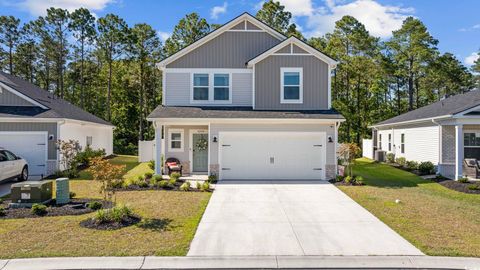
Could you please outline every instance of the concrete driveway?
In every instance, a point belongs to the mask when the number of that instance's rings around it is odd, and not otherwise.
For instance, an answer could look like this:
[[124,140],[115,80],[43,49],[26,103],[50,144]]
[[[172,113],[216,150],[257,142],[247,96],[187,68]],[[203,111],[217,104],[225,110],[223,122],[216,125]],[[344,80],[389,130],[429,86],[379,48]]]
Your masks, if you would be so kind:
[[11,185],[15,183],[13,180],[11,181],[4,181],[0,182],[0,198],[6,195],[10,194],[11,186]]
[[322,181],[244,181],[226,181],[218,183],[200,223],[187,256],[300,255],[423,255],[420,251],[330,183]]

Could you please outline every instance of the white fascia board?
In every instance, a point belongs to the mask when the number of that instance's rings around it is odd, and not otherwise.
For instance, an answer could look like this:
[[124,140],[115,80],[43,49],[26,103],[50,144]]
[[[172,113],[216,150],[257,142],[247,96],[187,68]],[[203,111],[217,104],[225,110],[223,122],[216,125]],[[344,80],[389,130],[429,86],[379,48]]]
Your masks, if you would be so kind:
[[[301,48],[306,51],[311,55],[316,57],[321,60],[327,63],[332,69],[336,68],[338,62],[317,50],[308,45],[303,42],[292,36],[263,53],[252,59],[246,64],[250,67],[255,64],[259,62],[272,55],[276,55],[275,52],[288,45],[293,44]],[[289,54],[282,53],[278,55],[283,55],[300,56],[306,54],[297,54],[293,53]]]
[[49,108],[31,98],[25,95],[14,89],[2,82],[0,82],[0,84],[3,88],[7,90],[13,94],[31,103],[33,104],[31,105],[35,105],[42,108],[43,109],[49,109]]
[[210,123],[228,123],[232,124],[241,123],[264,123],[283,124],[287,123],[290,124],[303,124],[307,123],[318,124],[334,124],[346,121],[343,119],[317,119],[285,118],[147,118],[148,121],[153,121],[168,125],[169,124],[194,125],[207,125]]
[[452,117],[457,118],[468,117],[464,115],[467,114],[473,111],[478,110],[480,109],[480,105],[476,105],[478,106],[475,106],[469,109],[467,109],[458,113],[457,113]]
[[252,73],[254,69],[248,68],[162,68],[162,70],[166,73],[199,73],[204,72],[209,73],[213,72],[214,73]]
[[440,120],[447,119],[452,117],[452,115],[446,115],[442,116],[427,118],[418,119],[406,121],[391,123],[387,124],[375,125],[367,126],[370,128],[388,127],[392,126],[401,125],[405,125],[418,123],[427,122],[432,122],[432,120]]
[[114,125],[110,125],[98,123],[86,121],[84,121],[78,120],[65,118],[61,120],[63,120],[67,123],[74,123],[87,126],[105,127],[106,128],[115,128],[115,126]]
[[115,128],[115,126],[85,121],[71,119],[63,118],[45,118],[19,117],[0,117],[0,122],[18,122],[29,123],[33,122],[38,123],[38,122],[45,123],[57,123],[62,122],[71,123],[75,123],[79,124],[96,126],[100,127]]
[[244,13],[231,21],[225,24],[219,28],[211,32],[204,37],[184,48],[167,58],[163,60],[155,65],[159,68],[165,67],[170,63],[189,53],[204,44],[215,38],[226,31],[232,27],[245,20],[264,30],[281,41],[287,38],[281,34],[265,24],[262,23],[248,13]]

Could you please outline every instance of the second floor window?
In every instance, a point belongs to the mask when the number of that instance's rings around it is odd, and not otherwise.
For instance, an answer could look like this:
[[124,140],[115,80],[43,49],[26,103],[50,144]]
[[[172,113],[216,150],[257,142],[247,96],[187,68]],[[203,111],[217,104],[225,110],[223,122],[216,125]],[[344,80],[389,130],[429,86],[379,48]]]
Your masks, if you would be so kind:
[[198,101],[208,101],[209,99],[209,74],[194,74],[193,77],[193,100]]
[[281,68],[281,103],[303,103],[303,68]]
[[229,74],[214,74],[214,100],[218,100],[227,101],[229,100]]

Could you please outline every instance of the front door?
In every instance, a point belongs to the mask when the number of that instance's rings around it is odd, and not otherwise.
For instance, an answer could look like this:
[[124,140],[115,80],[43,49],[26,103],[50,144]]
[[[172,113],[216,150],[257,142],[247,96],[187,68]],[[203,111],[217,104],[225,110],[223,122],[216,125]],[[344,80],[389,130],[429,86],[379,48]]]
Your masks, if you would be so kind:
[[192,133],[192,171],[195,172],[208,172],[208,133]]

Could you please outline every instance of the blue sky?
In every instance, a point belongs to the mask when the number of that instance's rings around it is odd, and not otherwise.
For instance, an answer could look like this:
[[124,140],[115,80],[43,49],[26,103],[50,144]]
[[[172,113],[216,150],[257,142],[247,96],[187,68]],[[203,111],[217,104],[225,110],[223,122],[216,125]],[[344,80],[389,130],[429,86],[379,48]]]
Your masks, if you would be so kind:
[[[391,31],[399,28],[402,21],[406,16],[414,16],[422,20],[427,26],[432,35],[439,40],[439,49],[443,52],[451,52],[467,65],[472,64],[480,48],[480,17],[477,13],[480,9],[480,0],[462,0],[458,1],[446,0],[301,0],[280,0],[293,15],[296,23],[300,26],[303,33],[308,37],[321,35],[332,30],[335,21],[339,19],[344,15],[352,15],[361,21],[373,35],[386,39],[390,36]],[[167,1],[139,0],[0,0],[0,15],[13,15],[27,21],[45,13],[45,8],[51,6],[66,8],[70,10],[80,7],[87,7],[99,17],[109,13],[115,13],[122,17],[131,25],[144,22],[153,26],[158,32],[162,39],[168,37],[176,23],[186,14],[192,12],[197,12],[211,23],[223,23],[245,11],[255,14],[262,2],[261,0],[217,0],[205,1],[171,0]]]

